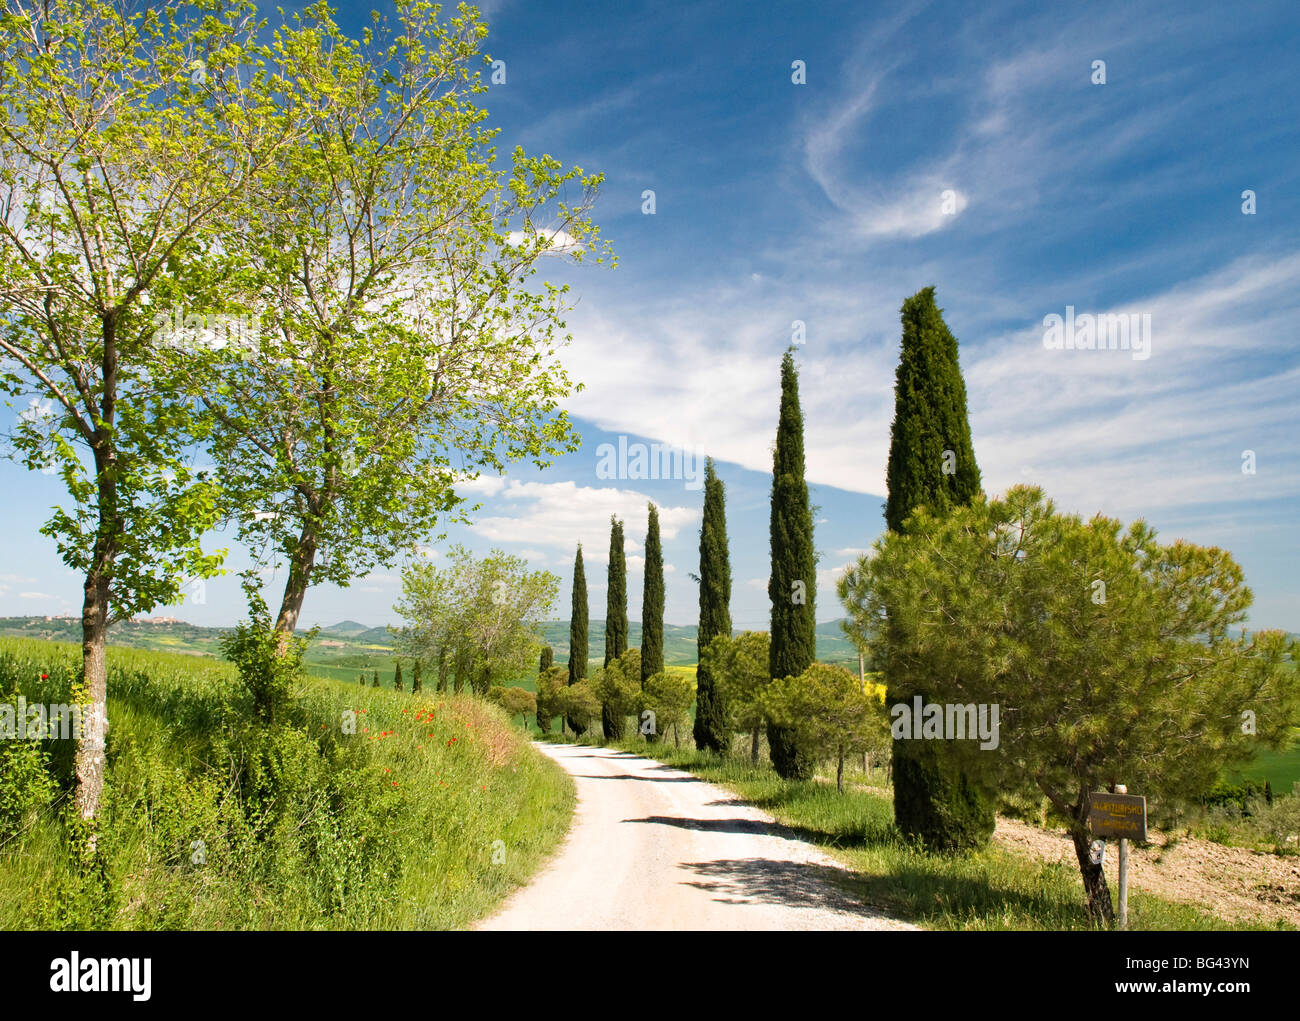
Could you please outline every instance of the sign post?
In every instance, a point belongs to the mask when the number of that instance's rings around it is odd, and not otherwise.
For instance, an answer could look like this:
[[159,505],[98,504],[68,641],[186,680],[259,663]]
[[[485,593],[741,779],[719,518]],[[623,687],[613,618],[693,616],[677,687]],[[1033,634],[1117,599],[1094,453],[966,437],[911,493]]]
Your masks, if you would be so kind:
[[1146,806],[1144,797],[1128,795],[1126,785],[1115,785],[1115,794],[1095,793],[1089,795],[1089,824],[1093,835],[1099,838],[1119,837],[1118,869],[1119,873],[1118,922],[1121,930],[1127,927],[1128,839],[1146,840]]

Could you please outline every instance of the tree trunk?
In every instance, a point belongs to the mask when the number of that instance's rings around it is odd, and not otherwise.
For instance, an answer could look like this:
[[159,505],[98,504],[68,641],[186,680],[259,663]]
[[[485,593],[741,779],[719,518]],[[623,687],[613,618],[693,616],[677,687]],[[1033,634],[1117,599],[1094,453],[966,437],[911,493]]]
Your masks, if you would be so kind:
[[282,658],[288,650],[290,640],[296,629],[317,553],[317,539],[314,526],[309,518],[303,525],[297,545],[291,552],[289,558],[289,575],[286,581],[281,604],[274,629],[278,635],[278,653]]
[[[89,707],[89,713],[82,709],[81,729],[74,764],[76,779],[74,804],[82,819],[89,822],[97,816],[105,780],[107,716],[106,647],[109,612],[110,581],[117,550],[117,538],[121,530],[116,479],[117,460],[111,438],[114,426],[118,361],[114,317],[105,315],[102,326],[104,346],[102,360],[103,397],[92,443],[97,485],[97,529],[92,561],[83,584],[83,663],[82,690],[78,700]],[[91,833],[87,849],[93,856],[95,849],[95,833]]]
[[843,786],[843,777],[845,756],[842,749],[838,755],[837,772],[837,791],[842,794],[844,789]]
[[[76,785],[75,806],[83,820],[92,820],[97,814],[103,790],[106,763],[105,746],[108,725],[106,707],[106,649],[108,606],[108,579],[102,570],[92,569],[84,584],[83,621],[83,683],[81,729],[75,761]],[[102,559],[97,552],[95,561]]]
[[751,764],[756,767],[758,763],[760,736],[759,728],[756,726],[752,732],[751,749]]
[[678,724],[674,721],[673,728],[674,742],[676,748],[680,748],[680,743],[678,731]]
[[[1102,865],[1091,863],[1091,839],[1085,821],[1079,819],[1072,828],[1071,834],[1087,897],[1087,905],[1090,918],[1094,925],[1109,927],[1114,924],[1114,913],[1110,893]],[[1080,812],[1087,812],[1085,807]]]

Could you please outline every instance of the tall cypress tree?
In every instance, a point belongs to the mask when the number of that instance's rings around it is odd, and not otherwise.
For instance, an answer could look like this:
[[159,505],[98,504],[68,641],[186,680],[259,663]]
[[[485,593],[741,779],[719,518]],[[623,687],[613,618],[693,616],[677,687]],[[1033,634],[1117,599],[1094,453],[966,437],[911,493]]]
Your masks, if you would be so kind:
[[422,690],[422,670],[420,660],[416,659],[413,666],[412,687],[412,693],[420,693]]
[[693,736],[697,747],[724,753],[730,748],[731,738],[726,705],[713,677],[704,663],[704,651],[715,637],[722,635],[729,637],[732,629],[730,612],[731,576],[726,528],[724,484],[717,478],[713,459],[707,458],[705,468],[703,520],[700,534],[699,615],[697,635],[697,705]]
[[649,516],[645,552],[642,616],[641,682],[643,689],[647,678],[664,671],[663,636],[663,619],[665,598],[662,551],[657,507],[652,502],[648,507]]
[[[607,586],[607,608],[605,624],[605,643],[604,666],[607,667],[627,650],[628,630],[625,543],[622,522],[611,516],[611,526]],[[621,714],[611,711],[611,706],[603,705],[602,710],[602,727],[605,738],[612,740],[620,739],[623,735],[625,720]]]
[[[662,552],[657,507],[652,503],[648,506],[649,516],[646,541],[642,612],[641,685],[643,691],[648,678],[664,671],[663,634],[663,619],[665,599]],[[661,736],[656,729],[653,733],[646,735],[648,743],[656,743]]]
[[394,691],[403,691],[403,677],[401,665],[399,660],[396,665],[394,685]]
[[[969,428],[964,381],[959,368],[957,340],[949,330],[934,299],[934,287],[927,287],[906,300],[901,308],[902,340],[895,389],[895,409],[887,471],[886,525],[891,531],[902,532],[907,516],[920,505],[937,514],[968,503],[982,488]],[[896,823],[904,834],[938,850],[959,850],[986,845],[995,823],[992,805],[961,771],[949,766],[940,741],[902,741],[894,743],[893,779]],[[926,692],[903,688],[886,675],[890,704],[907,703]]]
[[[581,543],[579,543],[576,552],[571,603],[569,669],[568,684],[572,685],[587,677],[588,667],[588,599]],[[570,717],[567,722],[576,734],[581,735],[587,728],[578,726]]]
[[554,658],[553,648],[549,645],[544,645],[542,648],[539,661],[539,674],[545,674],[553,664]]
[[[781,399],[773,466],[770,529],[771,569],[768,588],[771,608],[770,676],[775,679],[801,675],[815,660],[815,614],[816,556],[813,541],[813,523],[805,474],[803,422],[792,348],[783,357],[781,371]],[[816,762],[808,751],[797,746],[792,733],[786,728],[769,726],[768,734],[771,757],[777,773],[785,779],[812,779]]]

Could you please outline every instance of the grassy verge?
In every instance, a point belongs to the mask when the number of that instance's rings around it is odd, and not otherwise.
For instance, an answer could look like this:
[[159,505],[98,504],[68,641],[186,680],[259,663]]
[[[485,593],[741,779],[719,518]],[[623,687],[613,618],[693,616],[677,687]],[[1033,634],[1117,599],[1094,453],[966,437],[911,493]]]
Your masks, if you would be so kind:
[[[667,763],[732,791],[850,867],[853,874],[846,881],[846,890],[864,903],[927,928],[962,930],[1072,930],[1089,928],[1078,871],[1058,863],[1046,863],[996,847],[966,857],[922,854],[902,840],[893,823],[892,795],[886,786],[866,786],[860,770],[851,778],[858,782],[842,795],[824,780],[794,783],[782,781],[766,763],[751,767],[747,758],[718,756],[668,744],[648,745],[639,738],[618,743],[617,747]],[[1130,929],[1171,930],[1217,930],[1271,928],[1226,922],[1203,910],[1130,889],[1129,920]]]
[[[109,763],[98,875],[75,868],[64,814],[72,782],[72,741],[5,742],[22,755],[0,760],[0,787],[25,769],[27,803],[0,801],[9,814],[0,820],[0,928],[130,929],[418,929],[462,927],[482,916],[529,876],[566,833],[574,804],[573,782],[556,765],[530,747],[525,734],[491,706],[467,696],[412,695],[312,678],[301,692],[291,719],[273,728],[251,724],[249,707],[228,664],[176,654],[109,649]],[[66,702],[80,653],[74,645],[4,639],[0,643],[0,702]]]

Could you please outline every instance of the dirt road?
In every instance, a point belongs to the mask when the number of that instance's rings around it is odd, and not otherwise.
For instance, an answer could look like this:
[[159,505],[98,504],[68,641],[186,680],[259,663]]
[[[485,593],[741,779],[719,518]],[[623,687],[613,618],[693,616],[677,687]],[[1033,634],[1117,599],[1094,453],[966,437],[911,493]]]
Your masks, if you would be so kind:
[[878,915],[843,893],[836,881],[844,868],[808,843],[791,838],[763,812],[740,803],[731,793],[652,760],[611,749],[541,744],[540,748],[576,778],[578,802],[573,826],[564,846],[527,886],[514,894],[498,913],[479,926],[489,930],[755,930],[910,929],[914,926]]

